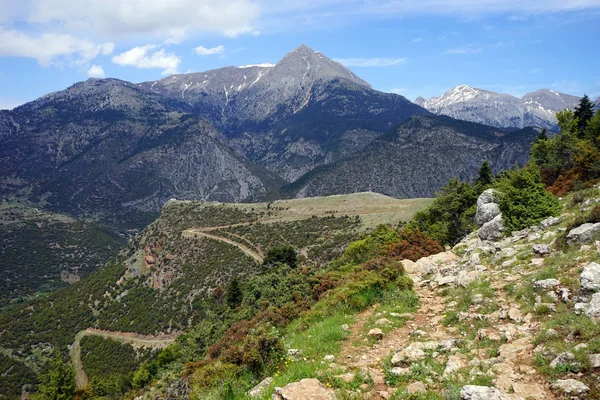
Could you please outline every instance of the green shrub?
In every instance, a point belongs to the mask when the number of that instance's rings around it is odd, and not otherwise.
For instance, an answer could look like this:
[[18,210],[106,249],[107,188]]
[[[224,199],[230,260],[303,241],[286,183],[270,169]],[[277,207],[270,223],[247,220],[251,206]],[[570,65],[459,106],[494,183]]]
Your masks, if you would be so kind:
[[508,172],[502,176],[497,185],[497,187],[501,193],[500,209],[503,214],[503,218],[505,226],[510,232],[523,229],[537,224],[549,216],[555,216],[560,212],[561,208],[560,204],[554,196],[545,190],[545,186],[541,181],[539,172],[536,167],[530,166],[523,168],[518,168]]

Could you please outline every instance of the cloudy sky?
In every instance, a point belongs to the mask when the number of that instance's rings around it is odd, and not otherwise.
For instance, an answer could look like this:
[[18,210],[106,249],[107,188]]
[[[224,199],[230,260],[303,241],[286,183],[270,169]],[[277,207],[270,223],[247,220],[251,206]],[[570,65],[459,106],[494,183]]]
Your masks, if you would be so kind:
[[343,63],[379,90],[399,93],[409,98],[437,96],[451,87],[462,84],[519,95],[544,87],[577,95],[600,96],[600,0],[201,0],[0,0],[0,108],[10,108],[90,77],[113,77],[135,82],[154,80],[175,73],[195,72],[226,66],[277,62],[285,54],[303,43]]

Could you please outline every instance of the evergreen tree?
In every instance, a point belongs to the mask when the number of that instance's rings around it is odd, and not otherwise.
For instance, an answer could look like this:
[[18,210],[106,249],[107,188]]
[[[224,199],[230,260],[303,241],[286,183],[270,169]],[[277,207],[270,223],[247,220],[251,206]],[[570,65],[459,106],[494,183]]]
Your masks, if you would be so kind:
[[486,159],[482,164],[479,171],[478,177],[476,180],[476,185],[478,190],[482,190],[493,183],[494,179],[492,169],[489,162]]
[[243,297],[243,293],[238,279],[234,277],[230,282],[227,291],[227,303],[230,308],[237,308],[242,303]]
[[265,265],[269,265],[274,264],[278,262],[286,264],[294,269],[297,265],[298,261],[296,252],[294,248],[290,246],[278,246],[272,248],[268,250],[263,263]]
[[536,142],[541,142],[539,141],[547,140],[548,138],[547,133],[547,129],[545,128],[543,128],[540,132],[537,138],[536,137]]
[[586,94],[580,100],[579,105],[575,108],[574,115],[578,122],[578,136],[583,137],[586,129],[590,120],[594,114],[594,105]]
[[72,367],[63,361],[61,355],[56,351],[49,363],[48,371],[40,376],[41,383],[38,387],[38,392],[33,396],[34,400],[72,400],[75,392],[75,374]]

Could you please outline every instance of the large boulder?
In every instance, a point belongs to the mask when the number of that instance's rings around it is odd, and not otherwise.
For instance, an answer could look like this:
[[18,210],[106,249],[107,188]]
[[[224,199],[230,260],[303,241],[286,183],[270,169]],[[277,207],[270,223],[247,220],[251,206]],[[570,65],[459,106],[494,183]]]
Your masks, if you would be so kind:
[[501,213],[498,203],[498,192],[493,189],[488,189],[482,193],[479,197],[477,201],[477,206],[475,218],[476,223],[480,226],[492,220]]
[[487,203],[489,204],[484,204],[480,207],[477,207],[475,218],[476,223],[480,226],[490,221],[495,217],[501,213],[500,209],[498,204],[494,203]]
[[586,315],[596,323],[600,323],[600,292],[598,292],[593,295],[586,311],[585,310]]
[[597,232],[600,232],[600,223],[587,223],[580,226],[569,231],[566,239],[568,244],[577,244],[589,242],[592,240]]
[[336,400],[335,392],[332,390],[327,388],[316,379],[303,379],[300,381],[289,384],[282,388],[276,388],[271,400]]
[[600,265],[594,262],[592,262],[585,266],[583,271],[580,276],[579,280],[580,284],[579,295],[581,300],[588,301],[591,295],[595,293],[600,291]]
[[515,400],[519,398],[518,396],[508,394],[505,392],[493,387],[471,385],[467,385],[462,387],[460,392],[461,400]]
[[499,199],[499,193],[497,190],[493,189],[488,189],[481,193],[477,200],[477,207],[479,207],[485,204],[496,203],[498,203]]
[[478,235],[481,240],[495,241],[503,237],[505,228],[503,222],[501,213],[495,217],[490,221],[485,223],[478,231]]

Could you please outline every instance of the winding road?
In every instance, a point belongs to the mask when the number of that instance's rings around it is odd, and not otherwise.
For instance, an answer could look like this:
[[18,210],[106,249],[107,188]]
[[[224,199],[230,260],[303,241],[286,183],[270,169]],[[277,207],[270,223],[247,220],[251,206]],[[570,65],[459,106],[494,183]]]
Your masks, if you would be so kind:
[[122,343],[126,343],[130,344],[135,348],[148,347],[157,349],[161,349],[166,347],[174,342],[179,333],[166,335],[152,336],[144,335],[128,332],[119,332],[107,331],[91,328],[78,332],[71,347],[71,358],[75,372],[76,385],[77,389],[85,389],[88,385],[88,379],[82,364],[81,355],[81,338],[88,336],[98,336],[107,339],[117,340]]
[[[241,243],[235,241],[226,237],[220,236],[210,232],[214,232],[216,228],[192,228],[182,232],[182,237],[189,238],[194,237],[201,236],[224,242],[237,247],[243,252],[257,261],[257,262],[262,263],[264,259],[264,255],[261,251],[254,250],[247,246]],[[221,227],[224,228],[234,226],[240,226],[238,225],[229,225],[231,226]]]

